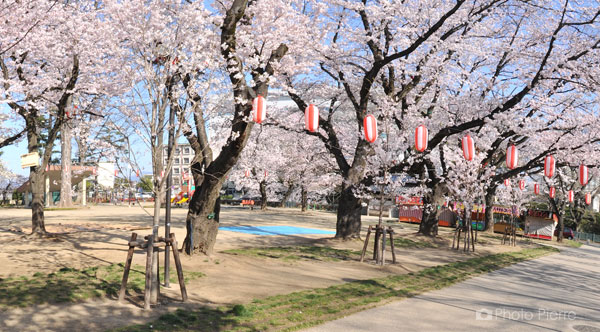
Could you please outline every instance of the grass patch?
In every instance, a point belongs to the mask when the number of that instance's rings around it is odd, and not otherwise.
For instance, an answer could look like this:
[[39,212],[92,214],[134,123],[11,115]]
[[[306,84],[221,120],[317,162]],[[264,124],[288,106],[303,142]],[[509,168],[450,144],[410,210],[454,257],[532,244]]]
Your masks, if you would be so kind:
[[551,247],[537,248],[473,258],[462,262],[457,262],[425,269],[420,272],[352,282],[325,288],[307,290],[288,294],[268,297],[247,304],[215,308],[202,307],[195,310],[184,310],[180,309],[173,313],[164,315],[151,323],[124,327],[113,331],[190,331],[290,331],[308,327],[339,318],[352,313],[367,309],[386,302],[413,296],[428,291],[443,288],[480,274],[505,267],[512,264],[559,251]]
[[234,249],[222,251],[225,253],[237,255],[241,255],[279,259],[287,261],[307,260],[328,261],[338,261],[343,260],[358,259],[361,253],[360,251],[341,249],[337,249],[329,247],[307,246],[285,246],[283,247],[249,248],[243,249]]
[[434,248],[438,246],[434,244],[429,242],[423,241],[417,241],[401,237],[395,237],[394,240],[394,244],[396,248]]
[[573,247],[578,248],[582,246],[582,243],[578,241],[566,239],[563,239],[564,246],[565,245],[571,247]]
[[72,207],[70,208],[45,208],[44,211],[63,211],[74,210],[78,210],[82,208]]
[[[29,277],[24,276],[0,279],[0,308],[17,307],[24,307],[37,304],[50,303],[76,302],[91,298],[107,296],[116,296],[119,289],[123,273],[123,264],[114,264],[106,266],[102,266],[83,269],[63,268],[56,272],[46,274],[38,272]],[[144,274],[145,268],[138,265],[131,268],[128,280],[127,291],[141,293],[144,288],[145,278]],[[183,272],[186,281],[204,276],[199,272]],[[178,283],[175,269],[171,269],[170,274],[170,282]],[[165,272],[161,267],[161,278]]]

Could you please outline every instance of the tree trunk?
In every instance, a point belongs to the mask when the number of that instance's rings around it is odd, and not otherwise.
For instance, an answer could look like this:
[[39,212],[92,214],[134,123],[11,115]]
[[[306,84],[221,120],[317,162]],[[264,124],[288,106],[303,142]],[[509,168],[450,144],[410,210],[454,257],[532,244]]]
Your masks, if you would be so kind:
[[29,178],[31,186],[32,196],[31,211],[32,209],[32,234],[46,234],[44,212],[44,202],[45,172],[39,167],[31,167],[30,170],[30,178]]
[[423,212],[422,219],[420,224],[418,233],[432,237],[437,236],[438,232],[438,223],[440,210],[436,207],[443,205],[444,201],[444,195],[445,193],[444,186],[440,184],[433,184],[433,188],[431,189],[430,193],[425,194],[423,198]]
[[343,184],[337,212],[337,216],[336,233],[335,238],[349,239],[352,238],[360,238],[361,222],[362,199],[355,196],[353,190],[353,186],[347,186]]
[[559,231],[558,233],[557,240],[558,242],[562,242],[564,237],[564,223],[563,218],[561,214],[558,214],[558,227]]
[[202,253],[206,255],[211,255],[215,244],[219,225],[220,203],[219,195],[222,184],[225,177],[219,178],[210,176],[206,176],[202,179],[202,175],[194,174],[195,182],[201,186],[197,186],[191,200],[186,220],[186,226],[187,234],[184,243],[183,250],[189,255],[196,253]]
[[486,209],[485,214],[485,231],[491,233],[495,232],[494,231],[494,217],[493,206],[495,195],[495,188],[494,186],[494,190],[489,190],[486,192],[485,199],[485,205]]
[[60,199],[59,206],[64,208],[65,207],[72,207],[72,189],[71,172],[72,168],[71,157],[71,129],[69,124],[70,123],[66,122],[61,125],[61,180]]
[[285,207],[285,203],[286,203],[293,192],[294,190],[295,189],[293,184],[291,185],[289,185],[288,188],[284,194],[281,201],[279,205],[281,208]]
[[[45,181],[45,175],[46,175],[44,162],[39,166],[30,167],[29,181],[30,181],[32,196],[31,208],[32,212],[32,234],[48,234],[45,228],[44,207]],[[26,120],[28,128],[27,134],[28,142],[28,153],[38,152],[39,146],[39,133],[35,121],[36,121],[35,114],[29,114]]]
[[558,228],[559,232],[558,233],[557,240],[558,242],[562,242],[563,238],[564,224],[562,210],[563,212],[565,203],[561,201],[557,202],[557,198],[549,198],[550,205],[554,214],[556,214],[558,219]]
[[262,180],[259,185],[260,186],[261,202],[261,210],[263,210],[263,211],[267,209],[267,200],[266,181],[264,180]]
[[304,185],[301,188],[301,212],[306,212],[307,208],[307,191]]

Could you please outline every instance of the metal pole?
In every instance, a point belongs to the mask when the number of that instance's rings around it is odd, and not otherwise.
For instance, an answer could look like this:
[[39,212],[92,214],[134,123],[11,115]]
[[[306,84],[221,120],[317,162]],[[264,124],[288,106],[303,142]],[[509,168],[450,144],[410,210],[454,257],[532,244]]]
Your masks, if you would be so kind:
[[[173,180],[172,177],[172,170],[169,170],[167,181],[166,207],[165,222],[165,239],[168,239],[170,235],[171,209],[171,200]],[[175,109],[170,106],[169,125],[168,148],[168,157],[170,161],[174,152],[173,150],[175,135],[174,131],[175,113]],[[171,247],[167,245],[165,248],[164,269],[164,283],[165,287],[170,287],[169,275],[170,261],[169,256]],[[177,250],[177,248],[173,248],[173,250]]]

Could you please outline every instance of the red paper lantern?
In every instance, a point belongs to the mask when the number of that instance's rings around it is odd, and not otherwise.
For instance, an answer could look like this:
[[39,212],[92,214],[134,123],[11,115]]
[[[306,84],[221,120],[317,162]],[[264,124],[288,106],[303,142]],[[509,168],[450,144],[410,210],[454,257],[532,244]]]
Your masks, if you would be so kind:
[[588,205],[590,205],[592,200],[591,198],[591,194],[589,193],[588,192],[585,196],[585,203]]
[[161,171],[161,175],[160,176],[161,178],[164,177],[165,171],[163,171],[165,170]]
[[140,170],[136,170],[136,177],[138,177],[139,179],[140,174]]
[[544,175],[549,178],[552,178],[554,174],[555,168],[555,160],[553,156],[551,155],[547,155],[549,156],[546,156],[544,164]]
[[585,186],[588,182],[589,178],[588,173],[588,167],[582,164],[582,165],[579,166],[579,181],[581,185],[581,186]]
[[264,174],[265,179],[268,175],[268,171],[265,170],[264,173]]
[[524,190],[525,188],[525,184],[526,186],[525,180],[520,180],[519,183],[519,188],[520,190]]
[[253,121],[259,124],[262,123],[265,118],[266,114],[266,103],[265,98],[260,95],[258,95],[253,101],[252,105],[253,111]]
[[510,187],[511,183],[510,185],[510,181],[509,179],[505,179],[504,182],[504,184],[506,187]]
[[470,135],[468,133],[462,140],[462,144],[463,154],[464,158],[468,161],[470,161],[473,159],[475,150],[474,149],[474,142]]
[[114,172],[114,176],[117,177],[118,175],[118,170],[115,170]]
[[554,187],[550,187],[549,192],[549,194],[550,198],[554,198],[555,196],[555,189]]
[[250,177],[250,172],[251,174],[250,170],[246,170],[245,173],[245,177]]
[[49,166],[48,163],[45,169],[45,172],[48,172],[49,170]]
[[372,143],[377,139],[377,125],[375,117],[372,115],[368,115],[364,118],[363,123],[365,139],[369,142]]
[[568,200],[569,202],[573,202],[574,198],[574,194],[573,190],[569,190],[568,193]]
[[420,152],[424,152],[427,148],[428,138],[428,132],[427,128],[423,125],[421,125],[416,128],[415,133],[415,149]]
[[507,149],[506,156],[506,164],[509,169],[513,169],[517,167],[518,163],[518,151],[515,145],[511,144]]
[[305,128],[311,132],[315,132],[318,128],[319,122],[319,111],[317,107],[313,104],[310,104],[305,110]]
[[97,169],[96,168],[92,168],[92,173],[95,177],[97,174]]
[[540,193],[539,184],[535,183],[537,184],[534,184],[534,192],[537,196]]

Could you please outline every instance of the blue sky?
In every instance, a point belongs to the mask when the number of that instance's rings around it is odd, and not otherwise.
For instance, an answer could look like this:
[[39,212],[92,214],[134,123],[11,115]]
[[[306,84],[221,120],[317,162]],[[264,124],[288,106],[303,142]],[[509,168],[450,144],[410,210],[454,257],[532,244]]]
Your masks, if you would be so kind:
[[8,146],[1,149],[2,155],[0,156],[0,160],[2,160],[9,170],[17,174],[28,176],[29,174],[29,168],[22,169],[20,165],[20,156],[27,153],[27,145],[26,141],[21,141],[19,144],[13,145]]

